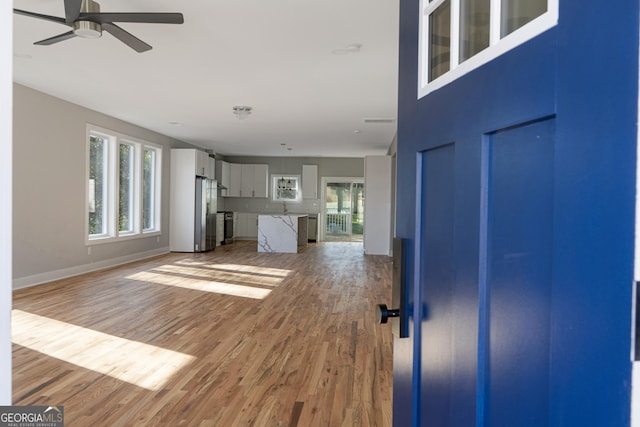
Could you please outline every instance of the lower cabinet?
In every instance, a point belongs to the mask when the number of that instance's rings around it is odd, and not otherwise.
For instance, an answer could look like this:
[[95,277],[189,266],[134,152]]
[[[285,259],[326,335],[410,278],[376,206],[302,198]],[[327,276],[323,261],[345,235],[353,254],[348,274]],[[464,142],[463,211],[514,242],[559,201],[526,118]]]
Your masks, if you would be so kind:
[[225,240],[224,231],[224,215],[226,214],[220,212],[216,214],[216,246],[220,246],[221,242]]
[[245,240],[257,240],[258,234],[258,213],[234,213],[234,237],[238,239]]

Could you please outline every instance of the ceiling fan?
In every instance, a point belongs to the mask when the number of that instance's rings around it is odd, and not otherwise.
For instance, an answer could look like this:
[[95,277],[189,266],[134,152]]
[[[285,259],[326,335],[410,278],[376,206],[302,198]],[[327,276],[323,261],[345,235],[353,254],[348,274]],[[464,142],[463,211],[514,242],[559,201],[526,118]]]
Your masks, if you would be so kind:
[[14,9],[14,13],[58,23],[72,27],[71,31],[33,43],[37,45],[51,45],[77,36],[83,38],[99,38],[102,34],[103,29],[136,51],[141,52],[151,50],[151,46],[115,24],[115,22],[180,24],[184,22],[183,15],[179,13],[101,13],[99,4],[92,0],[64,0],[65,18],[61,18],[18,9]]

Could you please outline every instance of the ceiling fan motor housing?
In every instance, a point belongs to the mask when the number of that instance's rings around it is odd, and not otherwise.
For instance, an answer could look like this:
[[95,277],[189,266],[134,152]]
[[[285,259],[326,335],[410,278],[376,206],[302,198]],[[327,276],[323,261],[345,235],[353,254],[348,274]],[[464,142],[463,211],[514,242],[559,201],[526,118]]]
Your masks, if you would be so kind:
[[102,28],[100,24],[92,21],[85,21],[81,20],[73,22],[73,31],[75,35],[82,38],[93,39],[101,37],[102,33]]
[[[73,23],[73,31],[75,35],[82,38],[93,39],[101,37],[102,33],[102,28],[100,24],[96,22],[85,20],[78,20]],[[100,6],[97,2],[90,0],[83,0],[81,5],[80,12],[83,13],[100,13]]]

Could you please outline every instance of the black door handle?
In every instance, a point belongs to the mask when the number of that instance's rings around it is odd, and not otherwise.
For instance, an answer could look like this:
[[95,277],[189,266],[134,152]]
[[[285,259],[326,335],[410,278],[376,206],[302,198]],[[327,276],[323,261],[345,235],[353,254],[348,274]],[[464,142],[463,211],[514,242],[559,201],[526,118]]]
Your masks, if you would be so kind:
[[381,324],[386,324],[390,318],[398,318],[391,322],[392,333],[399,338],[404,338],[409,337],[409,318],[407,308],[406,290],[407,286],[406,261],[406,253],[408,245],[408,240],[397,237],[393,239],[393,257],[392,280],[392,306],[398,308],[388,309],[387,304],[377,304],[376,309],[377,321]]
[[386,304],[378,304],[376,309],[377,315],[378,323],[383,324],[387,322],[390,317],[400,317],[400,309],[388,309]]

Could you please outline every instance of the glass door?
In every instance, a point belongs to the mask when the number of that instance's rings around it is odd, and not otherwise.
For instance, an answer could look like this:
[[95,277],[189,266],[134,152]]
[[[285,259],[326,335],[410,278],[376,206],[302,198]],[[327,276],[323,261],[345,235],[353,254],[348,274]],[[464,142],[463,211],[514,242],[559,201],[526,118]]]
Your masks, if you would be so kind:
[[327,181],[325,188],[325,217],[324,232],[326,241],[363,241],[364,203],[364,182],[339,180],[341,181]]

